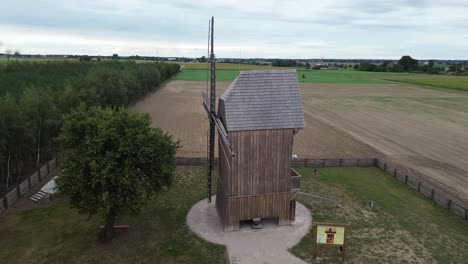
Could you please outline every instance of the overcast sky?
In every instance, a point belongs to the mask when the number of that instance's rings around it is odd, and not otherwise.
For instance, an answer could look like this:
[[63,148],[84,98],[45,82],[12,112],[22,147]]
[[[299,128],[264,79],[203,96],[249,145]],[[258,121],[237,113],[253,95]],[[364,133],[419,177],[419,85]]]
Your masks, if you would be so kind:
[[340,58],[382,58],[395,59],[407,54],[419,59],[468,59],[468,0],[447,0],[443,1],[419,0],[402,1],[394,0],[343,0],[339,1],[329,0],[280,1],[268,0],[167,0],[163,1],[153,0],[2,0],[0,11],[0,51],[20,49],[21,53],[110,55],[114,53],[121,55],[177,56],[198,57],[206,54],[208,23],[210,16],[215,15],[215,54],[219,57]]

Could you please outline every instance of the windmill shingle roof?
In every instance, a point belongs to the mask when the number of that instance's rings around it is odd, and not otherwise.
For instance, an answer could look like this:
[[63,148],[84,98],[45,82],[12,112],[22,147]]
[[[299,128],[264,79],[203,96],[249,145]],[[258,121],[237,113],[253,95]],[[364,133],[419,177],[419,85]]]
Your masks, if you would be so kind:
[[304,128],[304,118],[296,70],[256,70],[254,71],[241,71],[239,75],[220,98],[224,102],[226,131],[232,131],[269,129],[290,128]]

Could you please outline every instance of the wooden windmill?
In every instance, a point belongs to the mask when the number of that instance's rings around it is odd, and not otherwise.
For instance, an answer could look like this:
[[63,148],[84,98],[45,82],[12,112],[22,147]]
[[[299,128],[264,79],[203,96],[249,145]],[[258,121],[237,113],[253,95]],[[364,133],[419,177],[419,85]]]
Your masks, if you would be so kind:
[[215,111],[215,66],[213,50],[213,18],[210,24],[210,58],[211,62],[210,97],[204,96],[204,106],[210,122],[210,128],[208,138],[209,169],[208,176],[208,195],[211,196],[211,179],[214,166],[214,135],[216,126],[218,133],[219,175],[217,181],[216,208],[225,232],[238,230],[240,221],[258,218],[277,218],[279,225],[285,225],[294,220],[295,212],[295,203],[294,196],[300,187],[300,176],[291,169],[293,139],[298,130],[304,128],[304,119],[296,70],[241,71],[239,75],[219,99],[218,112]]

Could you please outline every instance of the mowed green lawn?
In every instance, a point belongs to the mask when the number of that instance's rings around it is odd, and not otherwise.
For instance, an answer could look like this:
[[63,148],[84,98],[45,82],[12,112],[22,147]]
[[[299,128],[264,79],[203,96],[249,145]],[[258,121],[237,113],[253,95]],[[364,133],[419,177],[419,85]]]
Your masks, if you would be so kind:
[[[376,168],[331,168],[319,169],[319,176],[313,174],[313,169],[299,168],[298,172],[302,174],[301,187],[302,191],[334,199],[340,203],[339,207],[323,202],[319,202],[302,197],[298,199],[309,208],[315,222],[349,223],[347,258],[350,263],[467,263],[468,257],[468,223],[457,217],[444,208],[438,206],[412,189]],[[310,262],[312,258],[313,235],[311,231],[298,245],[291,250],[296,255]],[[317,263],[338,263],[341,256],[336,247],[321,246],[319,250]],[[375,201],[375,209],[368,209],[367,201]]]
[[214,245],[200,239],[195,235],[191,233],[185,224],[187,212],[192,205],[206,196],[206,167],[178,167],[174,185],[170,190],[150,201],[140,214],[123,216],[116,221],[120,224],[130,224],[130,229],[119,236],[112,242],[103,244],[97,241],[98,228],[102,223],[101,217],[97,216],[89,220],[83,215],[79,215],[75,210],[70,209],[66,199],[59,199],[47,207],[34,209],[14,214],[0,215],[0,263],[113,263],[163,263],[168,264],[191,263],[225,263],[225,247],[218,245]]

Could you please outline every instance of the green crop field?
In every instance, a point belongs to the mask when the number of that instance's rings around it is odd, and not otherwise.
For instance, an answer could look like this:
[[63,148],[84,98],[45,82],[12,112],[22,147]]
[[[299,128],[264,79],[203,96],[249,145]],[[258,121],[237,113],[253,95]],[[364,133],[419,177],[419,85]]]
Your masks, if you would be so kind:
[[[79,60],[75,58],[17,58],[19,59],[11,57],[9,61],[12,62],[36,62],[40,63],[44,62],[57,61],[78,62]],[[5,57],[0,57],[0,64],[4,64],[8,63],[8,59]]]
[[[206,70],[197,70],[183,69],[180,73],[176,75],[175,79],[177,80],[192,81],[207,81],[209,77],[208,76],[208,71]],[[217,81],[232,81],[238,76],[239,72],[238,70],[217,70],[216,73],[216,77]]]
[[[399,82],[406,83],[461,90],[468,90],[468,76],[432,75],[427,74],[409,73],[373,72],[346,70],[308,70],[298,69],[298,78],[300,82],[313,83],[347,83],[351,84],[368,83],[382,84],[383,83]],[[196,67],[204,65],[200,64],[186,64],[182,72],[175,77],[176,80],[197,81],[206,81],[208,78],[208,70]],[[224,64],[218,64],[217,77],[217,81],[233,81],[239,73],[239,69],[230,69],[231,66],[227,67],[218,67]],[[249,68],[248,65],[240,65],[246,68],[242,70],[251,70],[257,68]],[[283,69],[281,68],[259,68],[257,69]],[[234,64],[225,64],[229,66]]]
[[[297,170],[302,174],[301,185],[302,191],[334,199],[339,202],[339,206],[303,198],[299,200],[310,209],[314,220],[320,222],[349,223],[347,258],[350,263],[465,263],[468,258],[468,223],[457,217],[444,208],[440,207],[392,177],[375,168],[333,168],[319,169],[319,175],[314,175],[312,169],[301,168]],[[311,232],[291,251],[306,261],[311,262],[312,254],[313,236]],[[336,247],[320,247],[317,263],[338,263],[340,255]],[[367,201],[375,201],[375,208],[371,209],[367,206]]]
[[[298,70],[298,78],[300,82],[321,83],[388,83],[390,82],[383,79],[387,76],[404,75],[406,74],[379,73],[381,74],[358,72],[360,71],[328,71],[326,70],[314,71]],[[206,81],[208,78],[208,70],[196,70],[184,68],[183,71],[176,76],[175,80],[198,81]],[[239,75],[239,70],[217,70],[216,72],[218,81],[232,81]],[[274,68],[278,70],[282,68]]]
[[[217,70],[238,70],[236,71],[243,70],[257,70],[274,69],[278,69],[287,68],[285,67],[275,67],[263,65],[244,64],[226,63],[217,63],[216,66]],[[209,67],[208,63],[182,63],[182,62],[178,64],[184,65],[183,66],[183,68],[191,70],[205,70],[209,69]]]
[[439,75],[417,74],[410,74],[406,75],[385,76],[383,79],[413,84],[425,85],[430,86],[460,90],[468,91],[468,76],[461,76]]

